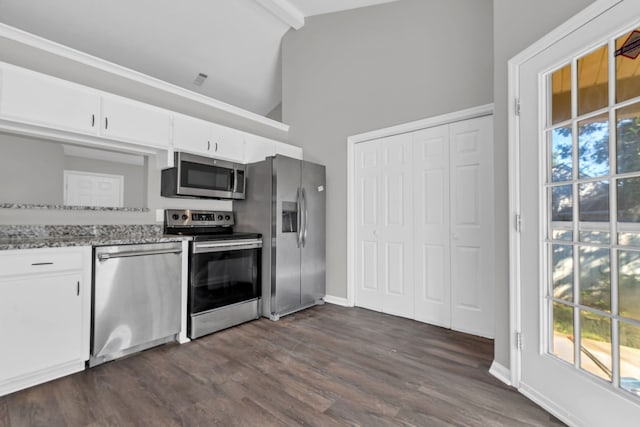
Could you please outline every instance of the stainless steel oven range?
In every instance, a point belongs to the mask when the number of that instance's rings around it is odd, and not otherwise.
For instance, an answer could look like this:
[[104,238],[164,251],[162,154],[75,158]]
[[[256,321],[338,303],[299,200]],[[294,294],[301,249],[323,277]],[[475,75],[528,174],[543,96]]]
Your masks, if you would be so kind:
[[233,233],[234,214],[230,211],[181,210],[165,210],[165,233],[187,235],[193,237],[189,244],[189,253],[188,322],[187,335],[192,339],[251,320],[259,318],[261,309],[261,259],[262,241],[260,233]]

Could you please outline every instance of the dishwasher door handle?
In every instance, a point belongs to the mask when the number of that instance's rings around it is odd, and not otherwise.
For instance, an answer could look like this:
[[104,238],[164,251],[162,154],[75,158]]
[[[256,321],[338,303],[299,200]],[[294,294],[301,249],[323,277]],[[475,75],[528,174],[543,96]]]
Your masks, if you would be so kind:
[[182,249],[160,249],[158,250],[148,250],[132,251],[109,253],[98,254],[98,260],[102,262],[111,259],[115,258],[132,257],[154,255],[177,253],[176,254],[182,253]]

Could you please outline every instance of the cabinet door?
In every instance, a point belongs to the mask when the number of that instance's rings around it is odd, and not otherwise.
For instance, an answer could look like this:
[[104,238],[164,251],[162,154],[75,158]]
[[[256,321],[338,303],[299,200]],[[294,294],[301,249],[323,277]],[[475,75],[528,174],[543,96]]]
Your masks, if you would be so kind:
[[212,143],[213,131],[212,124],[203,120],[200,120],[185,116],[174,116],[173,129],[173,145],[176,150],[185,151],[208,155],[212,153]]
[[245,134],[245,159],[247,163],[262,161],[267,157],[276,155],[275,142],[269,139],[260,136],[249,134]]
[[99,105],[100,98],[98,94],[90,89],[62,80],[34,72],[7,67],[0,70],[2,81],[0,89],[0,116],[7,119],[63,130],[93,134],[97,134]]
[[212,149],[211,155],[215,157],[242,163],[244,162],[245,150],[244,138],[241,132],[234,129],[229,128],[212,123],[213,130]]
[[0,335],[3,341],[0,369],[0,381],[13,378],[72,361],[82,360],[83,353],[83,337],[82,294],[80,273],[68,273],[64,274],[45,276],[37,275],[0,279]]
[[169,112],[146,104],[115,96],[103,96],[102,105],[101,134],[106,137],[127,142],[133,142],[154,147],[166,149],[169,147],[171,118]]

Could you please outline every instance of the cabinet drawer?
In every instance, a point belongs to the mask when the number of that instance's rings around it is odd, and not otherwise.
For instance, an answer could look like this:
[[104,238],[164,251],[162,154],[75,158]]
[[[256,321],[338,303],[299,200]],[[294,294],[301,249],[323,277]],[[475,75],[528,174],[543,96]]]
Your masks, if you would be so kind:
[[59,252],[55,250],[24,250],[23,253],[0,254],[0,277],[5,276],[22,275],[54,272],[58,271],[79,270],[83,268],[83,257],[81,251]]

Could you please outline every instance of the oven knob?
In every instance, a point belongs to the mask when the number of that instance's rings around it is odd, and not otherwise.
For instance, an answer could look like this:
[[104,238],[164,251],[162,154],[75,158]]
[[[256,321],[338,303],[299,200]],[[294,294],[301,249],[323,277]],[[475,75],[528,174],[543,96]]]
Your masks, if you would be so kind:
[[189,218],[188,215],[184,214],[182,216],[182,220],[186,220],[185,221]]
[[217,218],[218,221],[222,221],[223,220],[223,216],[222,215],[218,215]]
[[173,214],[172,217],[173,220],[177,220],[181,217],[177,214]]
[[226,215],[225,217],[225,221],[226,219],[227,221],[231,219],[231,216],[230,215]]

